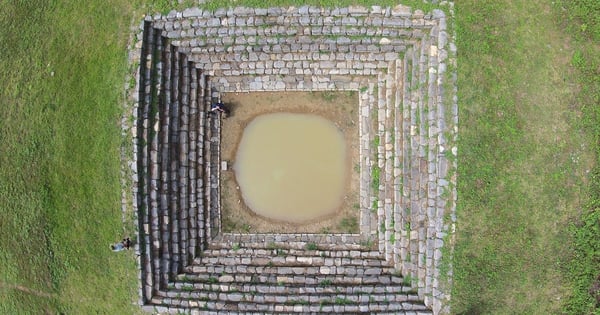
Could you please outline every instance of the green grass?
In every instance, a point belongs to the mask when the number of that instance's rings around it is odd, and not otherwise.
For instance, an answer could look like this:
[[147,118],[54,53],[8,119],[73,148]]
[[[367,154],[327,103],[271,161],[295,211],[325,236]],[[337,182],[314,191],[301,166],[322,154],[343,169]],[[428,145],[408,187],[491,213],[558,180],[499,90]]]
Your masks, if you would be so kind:
[[[517,311],[524,314],[590,313],[589,307],[585,312],[565,311],[565,303],[575,295],[573,287],[578,280],[568,272],[578,263],[572,259],[576,242],[569,228],[572,223],[577,222],[589,197],[585,184],[599,180],[588,175],[594,164],[594,151],[598,145],[585,121],[598,125],[598,117],[586,117],[586,107],[595,103],[579,99],[581,84],[577,81],[578,74],[570,62],[577,48],[569,35],[565,33],[555,9],[550,4],[531,1],[467,1],[457,4],[457,23],[459,58],[458,72],[460,121],[458,204],[458,230],[454,261],[453,314],[511,314]],[[598,261],[588,260],[585,268],[597,268]]]
[[121,217],[119,148],[121,144],[120,121],[123,87],[126,68],[126,43],[132,9],[125,1],[98,1],[82,4],[78,1],[62,1],[58,3],[43,1],[5,1],[0,4],[0,68],[2,110],[0,114],[0,284],[0,314],[32,314],[55,313],[81,314],[102,313],[111,314],[136,312],[136,267],[131,252],[112,253],[109,244],[132,232],[131,226],[124,227]]
[[590,171],[587,193],[589,197],[580,218],[572,223],[569,230],[574,239],[573,248],[570,259],[566,265],[566,273],[572,284],[571,295],[564,305],[563,312],[571,314],[600,314],[600,279],[600,129],[600,74],[600,45],[600,16],[594,13],[600,11],[600,1],[558,1],[556,8],[564,26],[574,38],[574,44],[575,48],[570,62],[575,69],[578,93],[576,101],[581,107],[580,125],[592,135],[595,145],[590,145],[594,153],[595,162],[594,166]]

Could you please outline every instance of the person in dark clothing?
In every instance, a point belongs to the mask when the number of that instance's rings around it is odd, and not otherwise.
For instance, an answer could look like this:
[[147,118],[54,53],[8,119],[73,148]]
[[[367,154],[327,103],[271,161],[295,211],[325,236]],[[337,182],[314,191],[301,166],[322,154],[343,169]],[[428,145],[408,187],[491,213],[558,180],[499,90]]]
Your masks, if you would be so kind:
[[222,113],[226,115],[229,115],[229,111],[222,102],[219,101],[211,104],[211,108],[210,113]]

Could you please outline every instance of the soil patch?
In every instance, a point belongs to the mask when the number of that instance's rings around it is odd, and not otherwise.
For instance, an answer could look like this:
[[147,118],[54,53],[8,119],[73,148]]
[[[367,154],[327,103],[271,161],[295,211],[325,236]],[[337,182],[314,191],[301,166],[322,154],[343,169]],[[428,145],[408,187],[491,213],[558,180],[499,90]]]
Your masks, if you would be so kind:
[[[224,232],[265,233],[359,233],[359,172],[358,97],[356,92],[328,92],[263,92],[241,93],[226,93],[222,94],[222,101],[232,110],[232,115],[222,121],[221,147],[221,158],[229,164],[228,170],[221,173],[221,207],[222,227]],[[333,122],[344,135],[350,161],[347,165],[347,181],[344,197],[340,207],[330,216],[313,221],[302,223],[290,223],[280,222],[262,217],[253,212],[244,202],[234,173],[231,167],[235,161],[236,151],[242,136],[245,127],[256,117],[260,115],[279,112],[298,113],[307,113],[321,116]]]

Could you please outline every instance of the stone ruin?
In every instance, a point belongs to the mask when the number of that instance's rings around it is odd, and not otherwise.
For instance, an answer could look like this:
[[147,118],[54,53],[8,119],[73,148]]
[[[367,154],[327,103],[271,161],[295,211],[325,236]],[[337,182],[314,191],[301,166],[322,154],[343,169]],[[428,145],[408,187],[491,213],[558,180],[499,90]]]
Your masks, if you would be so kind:
[[[265,9],[240,7],[210,11],[197,8],[146,17],[137,36],[136,48],[131,51],[132,63],[138,64],[134,100],[134,155],[133,170],[134,206],[138,224],[138,261],[140,268],[140,306],[149,313],[233,314],[240,313],[307,313],[432,314],[448,313],[450,265],[443,266],[442,257],[451,254],[456,194],[455,188],[457,113],[454,66],[455,47],[450,40],[446,12],[437,9],[427,13],[401,5],[394,7],[321,8],[309,6]],[[360,151],[360,234],[273,234],[227,233],[221,232],[220,195],[220,120],[207,114],[212,99],[225,92],[282,91],[357,91]],[[452,3],[446,3],[447,11],[452,12]]]

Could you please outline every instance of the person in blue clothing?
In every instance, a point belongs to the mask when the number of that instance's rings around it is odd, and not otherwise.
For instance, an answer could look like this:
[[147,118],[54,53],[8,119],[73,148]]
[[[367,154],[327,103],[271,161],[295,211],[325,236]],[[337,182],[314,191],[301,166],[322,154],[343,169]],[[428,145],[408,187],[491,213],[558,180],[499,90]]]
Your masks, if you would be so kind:
[[127,249],[127,251],[130,247],[131,243],[130,238],[125,238],[120,242],[110,246],[111,250],[116,252],[121,251]]

